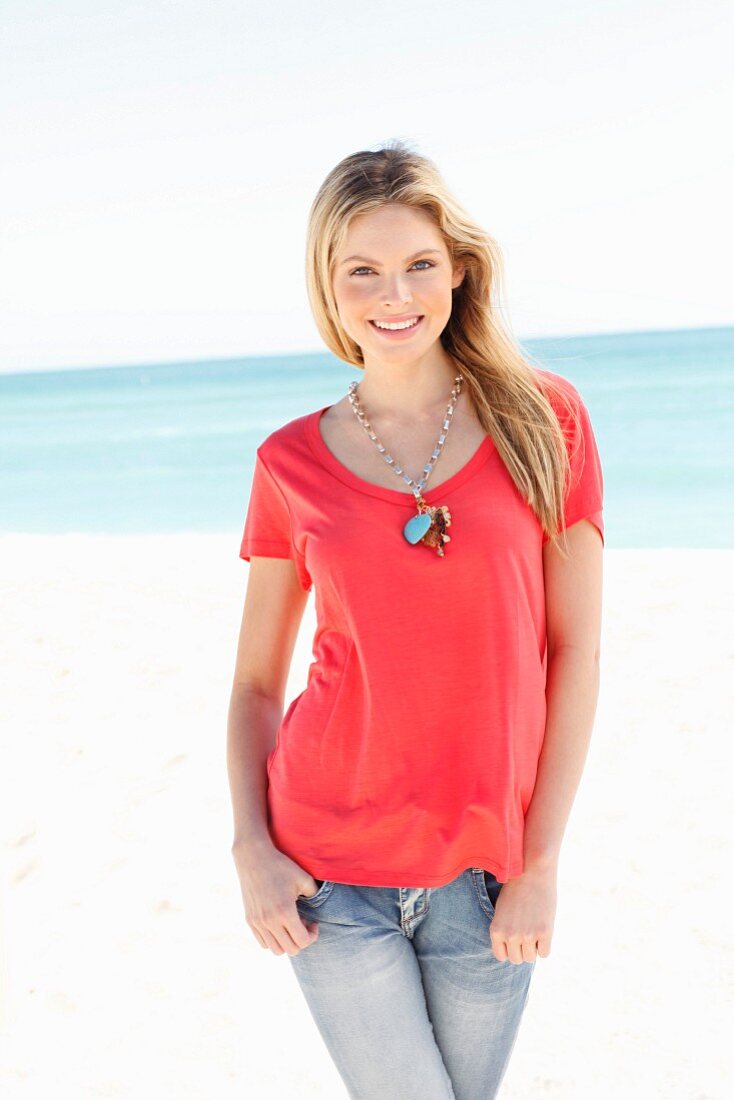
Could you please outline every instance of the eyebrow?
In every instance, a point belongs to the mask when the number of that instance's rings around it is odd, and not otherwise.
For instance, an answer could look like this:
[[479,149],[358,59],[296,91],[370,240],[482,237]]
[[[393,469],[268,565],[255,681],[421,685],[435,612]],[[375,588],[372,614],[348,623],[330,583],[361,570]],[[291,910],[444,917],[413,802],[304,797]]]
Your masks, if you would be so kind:
[[[418,256],[428,253],[441,254],[439,249],[428,248],[419,250],[405,259],[406,263]],[[349,257],[342,261],[340,267],[347,263],[359,260],[371,264],[377,264],[378,262],[362,256],[355,255]]]

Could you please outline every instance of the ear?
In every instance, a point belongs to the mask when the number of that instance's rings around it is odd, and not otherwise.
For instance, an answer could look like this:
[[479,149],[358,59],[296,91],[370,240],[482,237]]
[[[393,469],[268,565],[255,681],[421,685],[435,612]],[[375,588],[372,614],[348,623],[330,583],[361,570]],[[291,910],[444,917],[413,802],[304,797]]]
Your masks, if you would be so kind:
[[463,263],[459,263],[454,266],[452,280],[452,289],[455,290],[462,284],[466,271],[466,265]]

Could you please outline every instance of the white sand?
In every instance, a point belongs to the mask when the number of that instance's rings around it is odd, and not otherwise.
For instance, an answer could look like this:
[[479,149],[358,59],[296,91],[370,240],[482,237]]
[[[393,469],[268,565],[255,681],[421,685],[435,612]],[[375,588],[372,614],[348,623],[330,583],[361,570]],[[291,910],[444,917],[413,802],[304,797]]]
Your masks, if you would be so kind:
[[[346,1094],[305,1005],[287,959],[261,949],[246,926],[230,850],[231,824],[225,755],[226,713],[248,565],[237,558],[238,533],[228,536],[147,537],[7,536],[0,539],[2,602],[0,840],[2,844],[0,1090],[5,1098],[232,1100],[302,1097],[342,1098]],[[724,896],[732,864],[731,776],[732,590],[734,551],[606,551],[601,698],[590,754],[566,835],[559,874],[559,904],[551,955],[538,961],[525,1016],[501,1095],[506,1098],[709,1100],[733,1095],[729,1073],[732,975],[731,915]],[[310,599],[290,680],[289,699],[304,686],[313,623]]]

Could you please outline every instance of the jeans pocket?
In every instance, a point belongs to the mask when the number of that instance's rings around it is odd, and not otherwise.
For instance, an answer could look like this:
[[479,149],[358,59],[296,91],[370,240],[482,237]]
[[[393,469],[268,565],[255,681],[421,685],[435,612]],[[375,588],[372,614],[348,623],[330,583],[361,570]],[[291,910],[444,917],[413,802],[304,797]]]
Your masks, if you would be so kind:
[[480,868],[473,868],[473,875],[476,891],[483,910],[491,919],[494,915],[495,907],[502,885],[492,873]]
[[299,903],[304,903],[313,908],[322,904],[330,894],[333,889],[335,882],[331,880],[320,880],[315,878],[317,885],[317,889],[315,893],[311,895],[305,895],[299,894],[296,900]]
[[485,870],[483,873],[485,883],[485,887],[494,910],[496,906],[497,902],[503,884],[497,880],[494,874]]

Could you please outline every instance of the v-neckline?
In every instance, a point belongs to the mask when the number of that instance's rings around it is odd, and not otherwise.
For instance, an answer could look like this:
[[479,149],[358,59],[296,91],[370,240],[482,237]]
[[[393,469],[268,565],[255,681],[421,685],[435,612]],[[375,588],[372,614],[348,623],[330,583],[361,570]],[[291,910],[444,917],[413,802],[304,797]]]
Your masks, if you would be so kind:
[[[320,421],[325,412],[334,406],[328,405],[307,416],[305,422],[305,434],[315,456],[329,472],[345,484],[353,489],[388,502],[415,508],[415,496],[406,484],[406,490],[390,489],[365,480],[353,472],[340,461],[327,446],[320,432]],[[432,505],[442,503],[447,494],[461,486],[481,468],[495,449],[491,436],[486,435],[472,456],[461,468],[445,481],[434,486],[429,483],[429,487],[422,494],[427,503]]]

